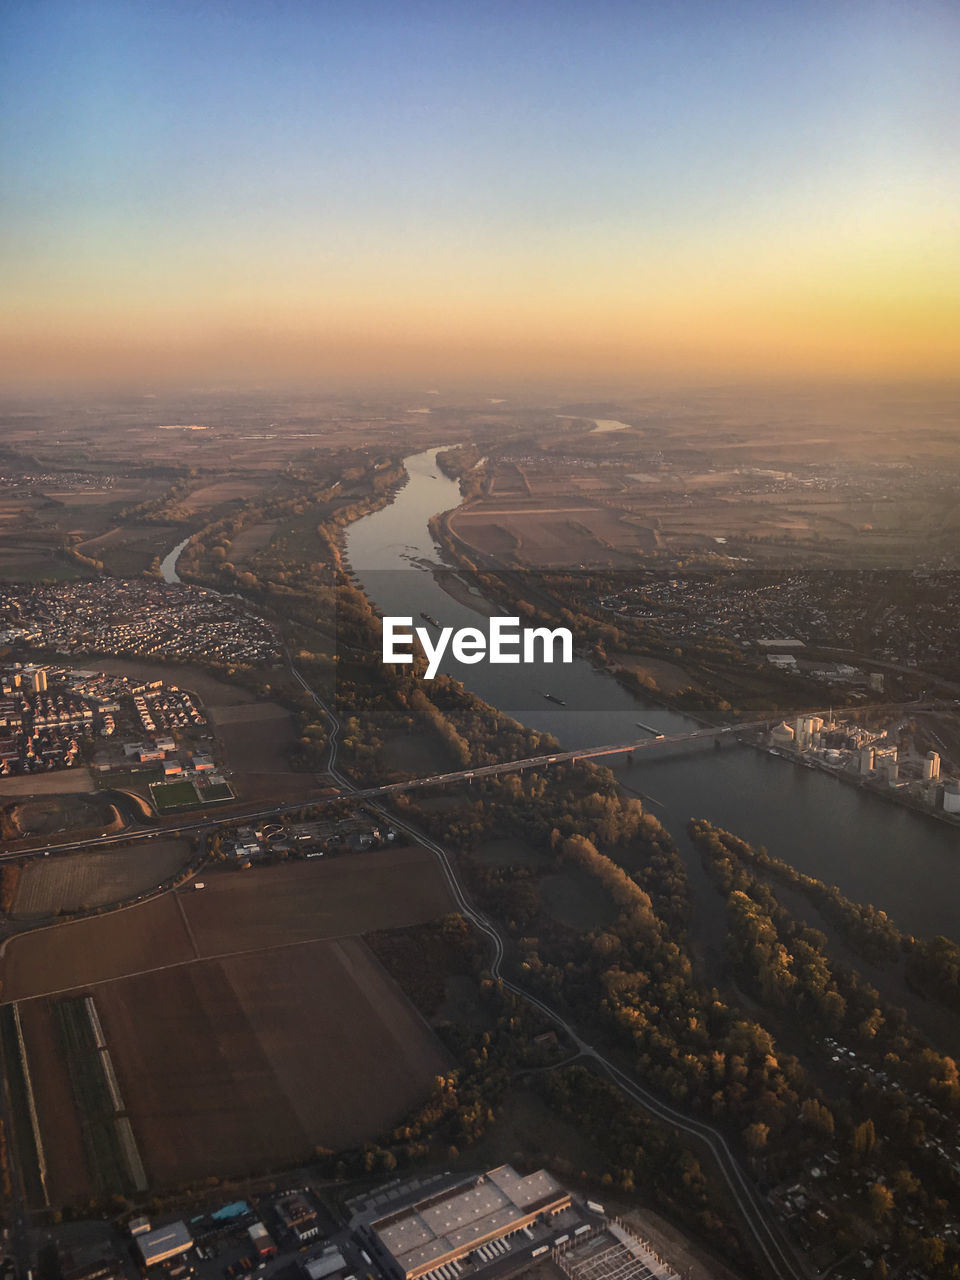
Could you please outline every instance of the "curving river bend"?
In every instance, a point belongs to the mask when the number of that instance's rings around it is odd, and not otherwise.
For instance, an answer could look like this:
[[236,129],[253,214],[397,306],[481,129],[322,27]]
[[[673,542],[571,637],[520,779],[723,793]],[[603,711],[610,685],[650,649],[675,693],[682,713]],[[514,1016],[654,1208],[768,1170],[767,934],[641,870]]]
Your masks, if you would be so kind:
[[[720,750],[699,746],[667,752],[616,770],[620,780],[656,802],[652,809],[683,848],[689,847],[684,830],[689,817],[706,817],[812,875],[836,884],[850,897],[884,908],[901,928],[919,935],[945,934],[960,939],[960,834],[944,825],[817,772],[738,745]],[[355,522],[347,531],[346,555],[364,591],[383,615],[412,616],[415,625],[422,625],[421,612],[455,627],[484,625],[475,611],[440,587],[428,566],[442,561],[427,524],[430,516],[460,504],[459,486],[437,470],[435,449],[406,458],[409,479],[392,504]],[[530,674],[528,668],[484,665],[448,667],[476,694],[528,726],[552,733],[566,748],[613,743],[644,737],[638,721],[664,732],[696,727],[690,718],[635,697],[583,659]],[[563,707],[543,697],[546,691],[567,704]],[[698,879],[693,859],[688,859],[694,879]]]

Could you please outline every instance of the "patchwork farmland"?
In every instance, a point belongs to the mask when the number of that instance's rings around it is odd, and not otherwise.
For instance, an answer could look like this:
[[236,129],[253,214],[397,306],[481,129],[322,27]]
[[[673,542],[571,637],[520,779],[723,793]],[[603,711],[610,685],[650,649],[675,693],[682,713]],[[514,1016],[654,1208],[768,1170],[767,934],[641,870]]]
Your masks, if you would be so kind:
[[161,1186],[221,1173],[255,1171],[307,1158],[317,1145],[335,1149],[377,1136],[429,1093],[430,1081],[446,1064],[439,1045],[360,939],[344,939],[208,961],[114,982],[97,992],[104,1028],[151,1182]]
[[[374,853],[248,872],[214,872],[203,891],[184,890],[118,913],[35,931],[12,940],[3,960],[3,1001],[17,1000],[36,1096],[40,1132],[47,1156],[47,1192],[55,1205],[130,1186],[130,1163],[122,1138],[131,1138],[150,1186],[167,1187],[224,1172],[243,1174],[307,1158],[316,1145],[335,1149],[379,1136],[428,1094],[433,1077],[446,1066],[445,1054],[425,1023],[358,934],[427,921],[451,909],[446,888],[430,855],[421,849],[390,849]],[[122,1111],[106,1115],[99,1064],[76,1035],[76,1011],[93,995]]]

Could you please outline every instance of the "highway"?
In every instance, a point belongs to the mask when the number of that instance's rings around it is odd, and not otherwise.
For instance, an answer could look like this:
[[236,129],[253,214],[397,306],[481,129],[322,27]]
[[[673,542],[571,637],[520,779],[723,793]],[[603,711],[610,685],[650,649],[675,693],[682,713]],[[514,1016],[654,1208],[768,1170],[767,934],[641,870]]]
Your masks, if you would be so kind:
[[[574,1027],[535,995],[522,988],[503,974],[504,940],[493,923],[470,903],[444,848],[419,829],[379,806],[375,799],[368,806],[435,856],[459,911],[488,939],[492,951],[491,974],[503,987],[547,1017],[577,1049],[580,1055],[602,1070],[621,1091],[655,1117],[702,1142],[713,1157],[746,1228],[774,1280],[808,1280],[810,1276],[781,1235],[769,1209],[749,1181],[721,1130],[684,1114],[651,1093],[581,1037]],[[340,723],[334,712],[318,696],[288,658],[290,669],[296,680],[324,714],[329,730],[328,770],[333,780],[355,800],[370,794],[358,789],[337,769]],[[442,781],[546,765],[635,749],[624,745],[538,757],[501,766],[418,780],[418,785],[434,785]],[[637,746],[694,740],[749,727],[736,726],[707,730],[661,739],[646,740]],[[397,788],[377,788],[371,790],[380,795]]]
[[[648,1090],[580,1036],[575,1027],[535,995],[517,984],[503,973],[504,941],[494,924],[469,902],[446,850],[414,826],[383,807],[381,801],[402,792],[586,760],[635,753],[758,731],[780,721],[781,717],[742,724],[707,727],[679,734],[653,736],[625,743],[563,751],[366,788],[359,788],[338,769],[340,722],[331,708],[319,697],[286,654],[292,676],[324,715],[328,728],[327,771],[344,798],[363,803],[395,829],[434,854],[457,908],[487,940],[492,951],[490,973],[504,988],[547,1017],[576,1048],[579,1055],[593,1063],[628,1097],[656,1118],[701,1142],[709,1151],[742,1218],[743,1225],[775,1280],[809,1280],[810,1275],[781,1234],[770,1210],[747,1177],[722,1131],[676,1109]],[[224,824],[270,818],[332,799],[324,797],[207,817],[175,826],[45,846],[34,850],[0,854],[0,858],[33,857],[167,836],[192,835]],[[877,710],[925,710],[937,705],[912,703],[899,705],[879,704],[855,709],[858,716]]]
[[[705,727],[678,734],[651,736],[623,743],[561,751],[363,788],[358,788],[336,770],[339,727],[330,730],[328,773],[341,789],[344,798],[371,804],[396,794],[581,761],[620,755],[629,755],[728,737],[762,730],[784,718],[779,716],[771,719],[729,725]],[[189,836],[230,823],[242,823],[272,818],[335,799],[327,794],[285,803],[226,813],[218,809],[215,814],[169,826],[122,832],[0,853],[0,860],[27,858],[147,840],[157,837]],[[859,715],[885,709],[892,713],[902,710],[916,711],[934,709],[935,703],[879,704],[853,709]],[[291,673],[328,718],[332,713],[291,665]],[[804,716],[817,713],[799,712]]]

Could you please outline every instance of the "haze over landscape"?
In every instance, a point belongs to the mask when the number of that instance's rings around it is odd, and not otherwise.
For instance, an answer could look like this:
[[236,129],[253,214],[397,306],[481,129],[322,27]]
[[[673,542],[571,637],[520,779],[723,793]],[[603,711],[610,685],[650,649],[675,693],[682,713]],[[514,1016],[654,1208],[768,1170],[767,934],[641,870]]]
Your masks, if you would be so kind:
[[751,379],[785,375],[898,378],[953,375],[960,356],[960,168],[956,140],[960,14],[951,3],[759,3],[598,4],[327,3],[13,2],[0,14],[0,105],[4,120],[4,384],[11,385],[348,377],[513,380]]
[[8,0],[0,6],[0,1116],[0,1280],[960,1280],[960,10],[954,2],[557,0]]

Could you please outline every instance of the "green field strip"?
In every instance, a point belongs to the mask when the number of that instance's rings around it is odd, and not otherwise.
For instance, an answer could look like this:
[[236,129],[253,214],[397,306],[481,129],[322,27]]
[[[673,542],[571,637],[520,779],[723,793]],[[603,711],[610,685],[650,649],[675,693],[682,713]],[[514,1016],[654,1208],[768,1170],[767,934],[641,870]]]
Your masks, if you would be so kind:
[[28,1198],[34,1204],[46,1203],[46,1191],[41,1170],[41,1159],[36,1143],[36,1137],[31,1118],[28,1087],[23,1069],[13,1004],[0,1007],[0,1056],[3,1064],[4,1084],[9,1100],[13,1130],[11,1148],[11,1158],[15,1157],[19,1165]]
[[92,1173],[100,1193],[106,1195],[129,1190],[131,1181],[116,1124],[116,1112],[104,1066],[83,998],[59,1000],[54,1006],[61,1039],[81,1124],[81,1130]]

